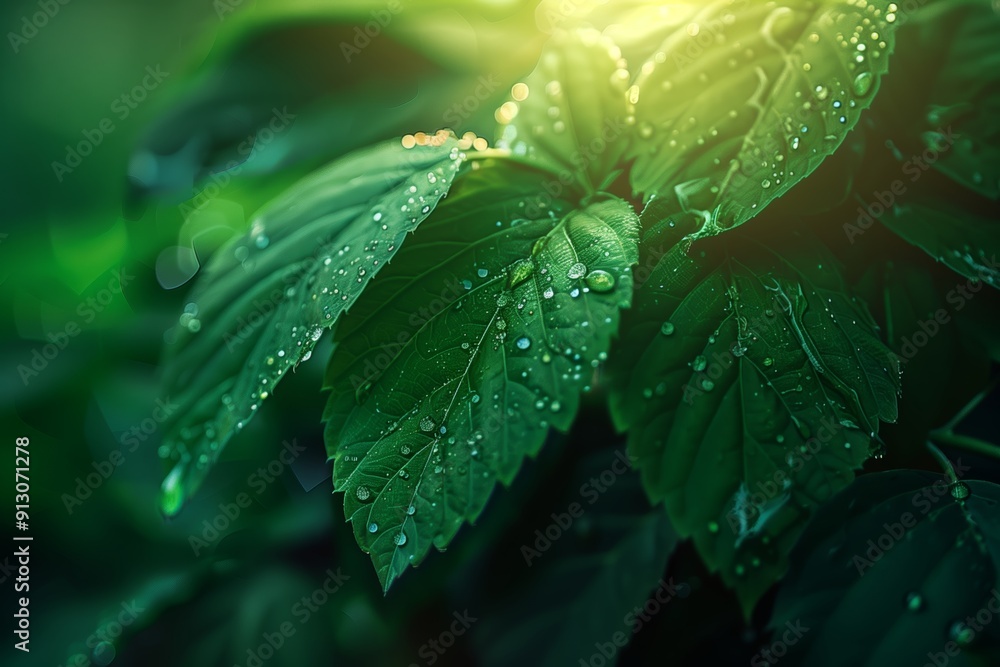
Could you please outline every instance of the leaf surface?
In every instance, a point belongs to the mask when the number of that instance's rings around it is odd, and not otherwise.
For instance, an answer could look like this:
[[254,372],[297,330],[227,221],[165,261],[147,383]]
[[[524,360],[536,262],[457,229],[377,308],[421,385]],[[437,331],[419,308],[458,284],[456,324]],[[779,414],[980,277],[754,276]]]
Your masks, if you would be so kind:
[[477,519],[497,482],[510,484],[525,457],[537,454],[550,427],[567,431],[617,328],[620,309],[631,304],[631,266],[637,259],[638,221],[627,202],[610,199],[564,215],[524,219],[521,211],[539,208],[538,174],[517,176],[500,169],[481,170],[420,229],[357,311],[345,320],[326,380],[333,390],[326,414],[328,451],[334,459],[335,489],[345,493],[345,509],[360,547],[369,553],[385,589],[411,564],[419,564],[433,546],[444,550],[463,523]]
[[285,374],[309,358],[322,333],[334,324],[396,252],[406,235],[418,226],[446,194],[465,157],[455,140],[438,134],[433,144],[405,150],[399,142],[387,143],[342,159],[309,177],[268,206],[253,219],[249,233],[214,254],[180,318],[179,332],[167,352],[167,390],[182,405],[165,440],[164,454],[177,462],[162,484],[161,507],[166,514],[175,514],[199,485],[231,437],[251,419]]
[[[849,483],[855,471],[879,446],[873,443],[880,421],[895,421],[899,376],[898,360],[881,342],[868,311],[848,293],[834,259],[821,247],[800,236],[775,250],[744,234],[696,245],[688,256],[681,238],[697,221],[668,219],[644,241],[648,248],[668,248],[642,286],[609,370],[613,374],[612,411],[619,429],[628,432],[629,446],[651,501],[664,503],[680,535],[692,538],[706,563],[738,591],[746,612],[784,570],[787,553],[812,509]],[[647,218],[661,213],[654,202],[643,214]]]
[[769,3],[739,3],[738,10],[728,0],[706,4],[682,29],[670,29],[658,50],[641,67],[629,96],[635,101],[636,129],[629,156],[635,159],[630,177],[635,192],[676,196],[678,211],[698,212],[703,222],[692,238],[706,237],[745,223],[811,173],[839,147],[876,94],[893,48],[894,4],[877,0],[797,2],[782,7]]

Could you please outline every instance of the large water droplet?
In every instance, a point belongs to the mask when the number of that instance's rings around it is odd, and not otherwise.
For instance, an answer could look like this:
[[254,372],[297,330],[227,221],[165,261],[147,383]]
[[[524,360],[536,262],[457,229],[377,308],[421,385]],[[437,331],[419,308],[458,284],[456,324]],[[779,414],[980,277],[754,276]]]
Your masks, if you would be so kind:
[[526,350],[530,348],[531,342],[529,338],[523,336],[518,338],[516,342],[517,347],[522,350]]
[[433,419],[429,416],[424,416],[419,422],[419,428],[424,432],[432,432],[435,427],[435,423]]
[[370,489],[366,486],[357,486],[355,494],[358,500],[365,501],[369,499],[371,494]]
[[377,523],[373,522],[368,525],[368,531],[371,533],[375,533],[378,531],[378,527]]
[[534,263],[528,259],[522,259],[515,262],[508,271],[507,289],[511,289],[521,284],[530,278],[534,271]]
[[567,278],[574,280],[582,278],[587,274],[587,266],[581,262],[578,262],[571,265],[567,273]]
[[393,537],[393,541],[396,546],[402,546],[406,544],[407,540],[406,534],[401,531]]
[[585,279],[588,287],[593,291],[599,293],[604,293],[612,291],[615,285],[615,279],[613,275],[606,271],[598,269],[590,272]]
[[873,75],[869,72],[862,72],[855,77],[853,84],[853,91],[857,96],[862,97],[868,94],[871,90],[873,85],[874,79]]
[[707,366],[707,359],[702,355],[698,355],[692,363],[692,367],[695,372],[699,372],[704,371]]
[[948,633],[950,638],[962,647],[968,646],[972,643],[976,633],[967,625],[962,621],[956,620],[951,626]]
[[670,322],[664,322],[661,326],[660,330],[662,335],[667,336],[672,335],[675,331],[675,325]]
[[184,492],[182,480],[185,467],[184,463],[178,463],[165,478],[161,486],[160,509],[166,516],[171,517],[176,515],[181,509],[184,499]]

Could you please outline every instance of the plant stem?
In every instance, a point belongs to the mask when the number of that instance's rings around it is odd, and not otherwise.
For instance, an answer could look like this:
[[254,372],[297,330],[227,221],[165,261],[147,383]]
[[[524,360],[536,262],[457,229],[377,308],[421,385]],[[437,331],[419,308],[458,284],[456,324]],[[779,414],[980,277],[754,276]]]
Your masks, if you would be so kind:
[[928,440],[925,444],[931,453],[938,461],[942,467],[950,483],[954,484],[959,481],[953,466],[950,461],[938,447]]
[[967,436],[956,434],[947,430],[939,430],[928,434],[931,439],[943,444],[965,450],[974,453],[1000,459],[1000,446],[992,443]]
[[1000,381],[1000,376],[996,377],[964,407],[943,427],[939,431],[951,433],[958,424],[981,403],[984,398],[996,388],[998,381]]

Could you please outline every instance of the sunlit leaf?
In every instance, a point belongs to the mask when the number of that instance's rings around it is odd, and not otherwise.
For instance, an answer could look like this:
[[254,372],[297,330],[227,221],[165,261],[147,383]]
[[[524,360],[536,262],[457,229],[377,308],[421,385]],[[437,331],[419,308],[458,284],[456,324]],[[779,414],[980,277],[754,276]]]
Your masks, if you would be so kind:
[[440,144],[406,149],[396,141],[350,156],[308,178],[260,212],[252,221],[249,233],[216,253],[202,275],[180,320],[175,342],[169,347],[167,389],[182,406],[164,443],[164,454],[178,462],[163,484],[163,511],[173,515],[198,486],[228,440],[250,420],[287,371],[308,359],[323,331],[330,328],[397,251],[402,241],[445,196],[464,158],[455,140],[439,136]]
[[344,492],[345,510],[360,546],[369,553],[385,589],[411,564],[419,564],[433,546],[444,550],[463,523],[477,519],[497,482],[509,485],[525,457],[536,455],[550,427],[565,431],[572,423],[581,399],[618,328],[619,310],[630,305],[632,286],[630,266],[636,262],[638,220],[627,203],[612,199],[561,216],[521,217],[539,197],[537,174],[527,181],[495,168],[458,190],[405,246],[390,269],[345,321],[327,378],[333,390],[327,412],[327,445],[334,462],[335,489]]
[[634,190],[644,194],[676,195],[679,210],[698,213],[704,222],[692,237],[710,236],[746,222],[812,172],[837,148],[875,96],[893,47],[894,4],[880,0],[825,0],[780,6],[769,3],[733,3],[728,0],[708,4],[681,30],[666,31],[661,47],[639,69],[633,90],[637,128],[629,155],[635,159],[630,177]]

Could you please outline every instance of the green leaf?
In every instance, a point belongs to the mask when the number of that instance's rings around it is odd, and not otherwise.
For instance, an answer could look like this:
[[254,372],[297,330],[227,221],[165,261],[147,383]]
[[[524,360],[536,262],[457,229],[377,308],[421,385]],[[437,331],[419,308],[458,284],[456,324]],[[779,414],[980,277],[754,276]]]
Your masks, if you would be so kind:
[[[681,238],[697,221],[670,221],[643,242],[646,248],[668,247],[642,287],[609,371],[613,374],[612,409],[618,428],[629,433],[629,448],[652,502],[664,502],[680,535],[692,538],[705,562],[737,590],[746,612],[785,569],[785,557],[812,508],[849,483],[855,471],[868,457],[880,421],[895,421],[899,379],[898,360],[877,338],[875,325],[865,309],[846,290],[835,261],[823,248],[793,234],[790,242],[776,251],[741,233],[698,244],[689,257]],[[656,201],[644,213],[644,218],[660,219]]]
[[655,604],[673,604],[690,593],[690,585],[664,577],[668,562],[679,540],[661,507],[651,511],[644,499],[638,476],[626,471],[599,495],[580,497],[579,488],[608,470],[617,473],[625,456],[607,448],[583,460],[568,481],[572,496],[553,501],[552,512],[565,515],[574,502],[582,508],[570,528],[561,523],[561,534],[543,554],[523,551],[532,547],[530,543],[521,548],[531,570],[525,572],[520,587],[505,599],[497,611],[490,610],[484,624],[476,633],[486,667],[496,667],[518,664],[576,665],[595,651],[594,642],[613,642],[616,634],[629,640],[658,611],[639,615],[634,612],[653,597]]
[[[792,567],[779,593],[770,625],[779,634],[788,624],[809,629],[788,652],[807,665],[844,665],[926,664],[930,655],[942,654],[949,664],[965,664],[978,648],[1000,636],[995,620],[976,631],[965,619],[1000,603],[996,589],[1000,543],[1000,523],[997,519],[1000,487],[985,481],[963,481],[951,485],[940,475],[917,471],[895,471],[863,476],[819,511],[792,554]],[[954,641],[961,653],[944,654],[948,643]]]
[[579,30],[570,32],[559,31],[551,38],[534,71],[521,83],[513,86],[511,99],[497,110],[497,119],[501,124],[498,147],[510,149],[514,156],[552,172],[557,177],[550,177],[550,188],[564,189],[566,183],[577,181],[587,192],[595,192],[605,184],[606,177],[617,168],[627,142],[624,138],[631,106],[626,99],[626,90],[630,77],[620,51],[608,38],[593,30]]
[[558,218],[546,215],[524,220],[524,211],[539,210],[538,175],[516,176],[497,168],[475,172],[406,245],[384,277],[343,323],[326,381],[333,389],[327,411],[327,447],[334,461],[335,488],[345,493],[345,510],[361,548],[369,553],[385,590],[411,564],[419,564],[433,546],[444,550],[464,522],[477,519],[497,481],[510,484],[525,457],[536,455],[550,426],[566,432],[580,404],[580,392],[588,389],[617,329],[619,310],[631,304],[632,281],[629,268],[637,259],[638,221],[627,202],[608,200]]
[[657,52],[644,63],[635,83],[637,131],[629,155],[635,159],[631,175],[633,189],[644,194],[676,195],[678,209],[699,214],[703,222],[692,238],[711,236],[746,222],[816,169],[839,146],[875,96],[893,46],[894,13],[887,11],[893,4],[879,0],[826,0],[798,3],[793,8],[765,3],[746,3],[737,11],[728,0],[705,6],[682,30],[670,30]]
[[403,240],[433,209],[448,190],[464,158],[455,140],[438,134],[433,144],[405,150],[397,140],[349,156],[310,176],[260,212],[252,221],[250,232],[213,255],[180,318],[179,333],[167,353],[167,391],[181,407],[165,440],[164,454],[178,462],[163,483],[161,506],[168,515],[179,511],[185,499],[196,490],[230,438],[250,420],[287,371],[308,359],[324,330],[332,327],[395,253]]
[[[1000,56],[995,47],[1000,35],[1000,18],[991,4],[970,0],[955,0],[951,2],[930,3],[915,12],[913,22],[901,29],[899,61],[903,69],[886,79],[883,99],[876,105],[883,131],[908,152],[922,153],[921,167],[930,166],[963,186],[992,199],[1000,199],[1000,105],[995,93],[1000,81]],[[899,114],[900,109],[911,110],[906,114]]]
[[988,218],[971,212],[941,198],[934,198],[914,194],[879,218],[881,222],[908,242],[921,248],[931,256],[965,277],[1000,288],[1000,263],[996,257],[1000,249],[1000,226],[994,218]]
[[[1000,348],[995,326],[990,323],[1000,298],[1000,294],[979,292],[969,299],[963,298],[953,274],[913,248],[904,248],[899,253],[892,244],[903,243],[886,230],[880,230],[885,238],[865,238],[873,247],[874,257],[858,289],[871,303],[878,321],[883,322],[887,346],[899,355],[903,370],[898,422],[885,431],[889,454],[896,467],[908,467],[926,463],[928,455],[924,445],[930,432],[946,423],[979,392],[987,386],[991,373],[991,351],[995,355]],[[892,261],[877,259],[887,254],[893,257]]]

